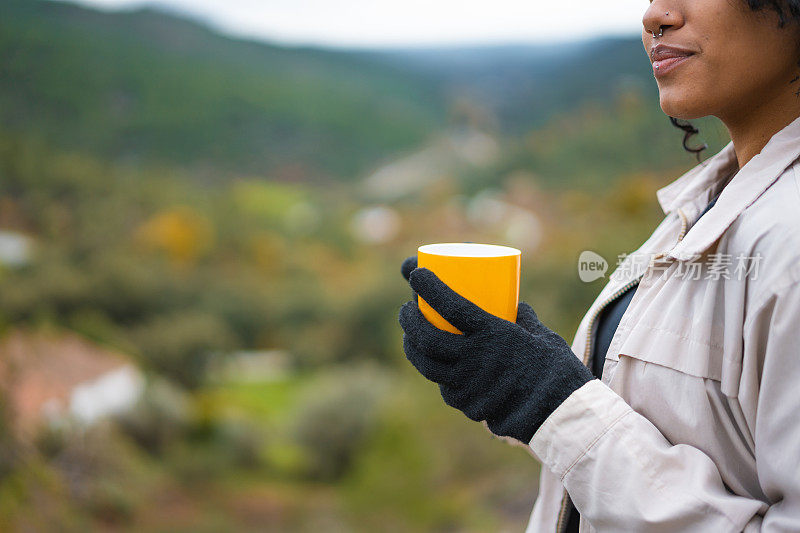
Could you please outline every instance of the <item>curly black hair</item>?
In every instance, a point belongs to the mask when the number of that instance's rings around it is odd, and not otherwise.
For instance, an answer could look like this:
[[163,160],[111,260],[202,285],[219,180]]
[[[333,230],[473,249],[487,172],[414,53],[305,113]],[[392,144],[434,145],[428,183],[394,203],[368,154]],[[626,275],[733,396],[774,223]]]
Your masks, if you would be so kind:
[[699,133],[699,130],[688,121],[669,116],[669,119],[674,126],[684,131],[683,147],[686,151],[694,154],[697,158],[698,162],[702,162],[701,157],[701,153],[709,146],[705,143],[698,147],[690,147],[687,142],[695,135]]
[[[772,9],[777,13],[779,20],[779,28],[785,27],[787,23],[791,21],[800,24],[800,0],[744,0],[752,11],[757,12],[766,9]],[[672,125],[684,131],[683,146],[686,151],[694,154],[701,163],[701,153],[709,146],[705,143],[697,147],[691,147],[688,143],[693,136],[699,133],[699,130],[688,121],[669,116]]]

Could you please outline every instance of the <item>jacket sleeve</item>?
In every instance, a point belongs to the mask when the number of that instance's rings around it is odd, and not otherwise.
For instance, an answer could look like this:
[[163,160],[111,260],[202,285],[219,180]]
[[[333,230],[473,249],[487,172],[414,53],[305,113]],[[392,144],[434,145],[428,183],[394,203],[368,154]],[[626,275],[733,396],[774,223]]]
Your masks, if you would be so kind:
[[599,531],[691,532],[700,531],[729,532],[800,531],[800,426],[797,422],[800,381],[800,291],[795,284],[766,299],[746,321],[744,332],[744,358],[754,362],[760,382],[753,430],[758,479],[770,503],[734,494],[727,489],[714,462],[698,448],[682,444],[672,445],[653,424],[635,411],[618,395],[599,380],[593,380],[576,391],[556,409],[529,441],[534,454],[561,479],[577,509]]

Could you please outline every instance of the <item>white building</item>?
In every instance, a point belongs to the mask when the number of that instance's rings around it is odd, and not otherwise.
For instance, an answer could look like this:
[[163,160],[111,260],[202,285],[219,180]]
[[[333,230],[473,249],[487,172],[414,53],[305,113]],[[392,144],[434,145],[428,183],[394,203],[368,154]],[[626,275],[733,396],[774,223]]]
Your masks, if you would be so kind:
[[145,383],[144,377],[128,358],[121,354],[93,343],[73,333],[66,332],[48,333],[13,330],[0,341],[0,388],[9,404],[14,425],[20,433],[27,434],[44,422],[74,421],[80,424],[91,424],[108,415],[120,413],[133,407],[143,392]]

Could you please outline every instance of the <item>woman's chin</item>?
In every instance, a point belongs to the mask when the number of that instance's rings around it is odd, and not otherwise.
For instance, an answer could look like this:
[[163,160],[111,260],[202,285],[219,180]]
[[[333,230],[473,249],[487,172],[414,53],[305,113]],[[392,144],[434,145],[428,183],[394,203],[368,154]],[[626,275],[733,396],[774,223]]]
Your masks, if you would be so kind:
[[676,90],[676,88],[668,88],[660,87],[659,92],[660,106],[664,113],[671,117],[688,120],[699,118],[708,115],[698,104],[698,99],[685,91]]

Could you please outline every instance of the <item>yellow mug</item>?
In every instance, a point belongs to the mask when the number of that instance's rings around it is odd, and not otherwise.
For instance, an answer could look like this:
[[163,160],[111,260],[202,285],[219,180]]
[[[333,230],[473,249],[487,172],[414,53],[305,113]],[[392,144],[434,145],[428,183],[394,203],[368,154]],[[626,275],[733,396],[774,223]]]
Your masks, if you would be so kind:
[[[514,248],[496,245],[472,243],[438,243],[418,247],[418,267],[424,267],[432,271],[446,284],[456,292],[491,314],[512,322],[516,322],[519,294],[521,259],[521,251]],[[419,307],[424,316],[434,325],[440,329],[454,333],[463,333],[447,321],[419,296]]]

